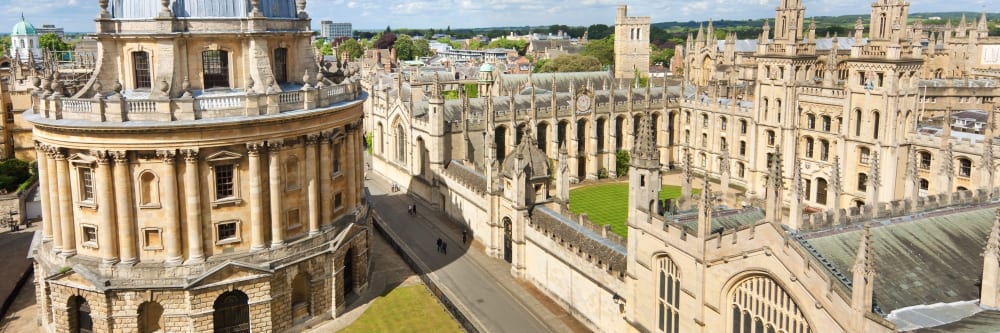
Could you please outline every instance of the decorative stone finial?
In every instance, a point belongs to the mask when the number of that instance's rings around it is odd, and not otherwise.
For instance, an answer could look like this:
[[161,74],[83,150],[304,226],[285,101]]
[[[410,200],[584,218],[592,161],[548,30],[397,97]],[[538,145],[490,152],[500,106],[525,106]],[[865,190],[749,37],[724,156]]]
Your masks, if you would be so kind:
[[170,85],[165,79],[161,79],[161,80],[159,83],[159,90],[163,93],[165,94],[168,93],[170,86]]
[[182,84],[181,88],[183,92],[182,97],[186,98],[191,97],[190,88],[190,82],[188,77],[185,77],[183,81],[182,80]]
[[251,17],[258,17],[263,15],[259,8],[259,0],[251,0],[251,4],[252,8],[251,13]]
[[121,81],[116,80],[113,86],[112,90],[116,92],[114,93],[120,94],[120,93],[122,90],[122,84],[119,82]]
[[108,0],[99,0],[99,5],[101,9],[101,11],[100,13],[102,17],[110,13],[107,10],[108,4]]
[[252,91],[255,84],[255,82],[252,77],[248,77],[247,82],[247,89],[248,91]]

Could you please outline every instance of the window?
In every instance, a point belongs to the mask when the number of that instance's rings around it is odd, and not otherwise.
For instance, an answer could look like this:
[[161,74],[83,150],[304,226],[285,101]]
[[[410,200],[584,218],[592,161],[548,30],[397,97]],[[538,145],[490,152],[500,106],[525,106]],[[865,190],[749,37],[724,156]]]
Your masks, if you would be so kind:
[[972,161],[966,158],[959,158],[959,166],[958,175],[961,177],[970,177],[971,173],[972,165]]
[[229,77],[228,52],[220,50],[210,50],[202,52],[203,77],[204,85],[204,89],[219,88],[230,88]]
[[810,158],[814,157],[813,156],[814,146],[814,139],[810,137],[807,137],[805,141],[805,157]]
[[704,128],[708,128],[709,122],[709,118],[707,114],[702,114],[702,127]]
[[855,114],[854,112],[856,126],[855,127],[856,132],[855,136],[861,136],[862,118],[862,114],[861,110],[855,110]]
[[817,178],[816,183],[817,183],[816,198],[815,202],[818,204],[827,205],[827,189],[828,185],[827,181],[823,178]]
[[97,227],[92,225],[83,225],[82,229],[83,247],[96,248],[98,247]]
[[146,250],[163,250],[161,235],[161,230],[158,228],[147,228],[142,230],[143,242],[143,248]]
[[702,153],[699,155],[700,159],[700,164],[702,168],[706,168],[708,159],[706,154]]
[[877,112],[873,112],[872,116],[873,116],[873,136],[874,140],[879,138],[880,124],[880,114]]
[[134,75],[134,83],[136,89],[147,88],[147,89],[151,87],[151,70],[148,52],[143,51],[138,51],[136,52],[132,52],[132,56]]
[[741,139],[739,146],[739,152],[740,156],[745,156],[746,154],[747,146],[746,141],[742,141]]
[[929,185],[929,181],[926,179],[920,178],[919,183],[918,195],[922,197],[926,197],[928,195]]
[[342,136],[332,140],[332,149],[333,171],[335,175],[341,173],[341,152],[340,150],[342,146],[341,144]]
[[658,260],[658,284],[657,303],[658,322],[657,326],[658,332],[671,333],[679,333],[679,297],[681,293],[679,279],[679,274],[677,266],[669,258],[664,256]]
[[724,131],[728,128],[727,127],[728,119],[725,117],[720,117],[719,119],[720,125],[720,129]]
[[863,164],[868,165],[870,162],[871,155],[870,153],[870,149],[866,147],[860,147],[860,163]]
[[80,296],[71,296],[69,299],[69,314],[68,319],[70,328],[69,332],[93,332],[93,320],[91,316],[91,309],[87,300]]
[[918,168],[924,170],[929,170],[931,166],[931,158],[932,158],[930,153],[925,151],[918,152],[919,158]]
[[80,201],[89,202],[93,203],[94,199],[94,189],[93,176],[92,169],[88,167],[79,167],[79,193]]
[[239,220],[229,220],[215,223],[215,235],[216,245],[221,245],[237,243],[241,242],[241,232],[240,234],[241,226]]
[[233,187],[234,181],[233,165],[229,164],[219,165],[215,166],[216,194],[216,200],[233,197],[234,189]]
[[274,72],[275,80],[278,84],[288,82],[287,75],[287,48],[276,48],[274,51]]
[[811,129],[815,129],[815,115],[811,114],[807,114],[806,118],[807,128]]
[[708,138],[707,134],[702,133],[701,145],[703,148],[708,146]]
[[685,120],[686,124],[690,125],[691,123],[691,115],[690,111],[685,111]]
[[721,137],[720,140],[720,151],[724,151],[728,149],[727,141],[725,137]]
[[684,142],[688,144],[690,144],[690,130],[685,130]]
[[862,192],[866,192],[867,190],[868,177],[869,176],[864,173],[859,173],[858,176],[858,191]]
[[770,146],[774,146],[775,144],[776,137],[774,132],[770,130],[768,130],[766,131],[767,141],[767,145]]
[[[209,167],[210,177],[212,184],[208,185],[215,190],[210,192],[213,196],[212,201],[213,208],[223,205],[236,204],[241,203],[240,190],[239,163],[243,156],[238,154],[226,151],[222,151],[217,153],[209,155],[205,160]],[[253,144],[247,146],[251,152],[257,149],[263,149],[262,145],[258,144]]]
[[823,161],[827,161],[829,157],[829,148],[830,150],[829,142],[825,140],[820,140],[820,159]]
[[244,293],[238,290],[231,290],[220,295],[215,301],[213,305],[213,326],[214,332],[249,332],[250,328],[249,297]]
[[803,189],[804,193],[804,199],[806,200],[810,200],[811,198],[811,180],[807,179],[805,179],[804,181],[803,179],[804,185],[803,183],[804,187]]
[[822,121],[822,130],[828,132],[830,132],[832,127],[831,125],[832,121],[830,116],[823,116],[821,117]]
[[745,120],[740,120],[740,130],[741,134],[747,134],[748,130],[748,122]]
[[769,277],[762,275],[754,275],[739,282],[730,293],[731,333],[772,333],[776,332],[793,333],[799,333],[814,332],[803,315],[804,310],[800,309],[792,297],[777,283]]
[[298,228],[302,226],[299,209],[295,208],[296,209],[290,209],[285,211],[285,219],[286,219],[285,223],[286,229],[294,229]]
[[745,167],[743,163],[742,162],[738,162],[736,163],[737,169],[737,176],[740,178],[744,178],[745,176]]
[[340,210],[344,208],[343,205],[343,194],[341,193],[336,193],[334,199],[334,206],[335,210]]

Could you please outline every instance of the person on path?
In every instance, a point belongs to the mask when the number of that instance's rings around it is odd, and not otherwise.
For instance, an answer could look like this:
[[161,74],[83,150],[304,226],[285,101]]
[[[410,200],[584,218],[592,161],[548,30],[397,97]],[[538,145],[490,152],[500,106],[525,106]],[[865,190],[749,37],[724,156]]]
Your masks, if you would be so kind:
[[437,251],[440,252],[442,251],[442,248],[443,242],[441,238],[438,238],[437,241]]
[[415,202],[412,206],[412,213],[415,217],[417,214],[417,208],[415,204]]
[[468,234],[466,230],[463,230],[462,232],[462,236],[463,244],[467,243],[467,238]]
[[445,254],[447,254],[447,244],[446,242],[442,242],[442,252]]

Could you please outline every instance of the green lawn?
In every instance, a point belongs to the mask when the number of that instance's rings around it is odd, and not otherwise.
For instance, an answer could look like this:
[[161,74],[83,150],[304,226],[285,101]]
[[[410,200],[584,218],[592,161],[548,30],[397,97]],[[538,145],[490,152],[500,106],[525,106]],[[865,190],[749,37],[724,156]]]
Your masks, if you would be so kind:
[[462,332],[459,325],[433,297],[424,285],[413,285],[394,289],[386,295],[375,300],[373,304],[351,325],[340,331],[344,333],[401,332]]
[[[628,181],[618,183],[607,183],[581,187],[570,190],[570,209],[574,214],[586,213],[592,222],[602,225],[611,225],[611,231],[623,237],[627,237],[628,189]],[[663,185],[659,196],[660,200],[678,198],[681,194],[681,186]],[[692,193],[698,193],[701,191],[696,189]]]

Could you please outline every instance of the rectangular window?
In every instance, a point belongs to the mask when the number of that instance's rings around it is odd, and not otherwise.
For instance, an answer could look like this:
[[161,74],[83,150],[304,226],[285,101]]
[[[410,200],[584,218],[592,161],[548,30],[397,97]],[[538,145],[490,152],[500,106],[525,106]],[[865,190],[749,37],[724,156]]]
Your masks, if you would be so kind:
[[96,248],[98,244],[97,232],[97,228],[94,226],[84,225],[83,227],[82,225],[83,246]]
[[860,153],[860,163],[866,165],[870,163],[870,152],[868,149],[862,148],[861,152]]
[[343,200],[342,193],[337,193],[335,196],[334,200],[334,204],[335,210],[338,210],[343,209]]
[[204,89],[217,88],[230,88],[229,80],[228,52],[219,50],[210,50],[202,52],[202,58]]
[[287,48],[278,48],[274,50],[274,72],[275,80],[279,83],[283,83],[287,82]]
[[745,141],[740,141],[739,150],[740,157],[741,156],[745,156],[746,154],[747,146]]
[[217,237],[217,243],[226,243],[231,242],[238,241],[238,224],[235,220],[230,222],[226,222],[220,223],[216,225]]
[[136,52],[132,52],[133,67],[134,71],[135,87],[136,89],[147,88],[151,88],[151,71],[149,57],[148,53],[143,51]]
[[143,229],[143,241],[144,249],[149,250],[159,250],[163,249],[161,237],[160,233],[160,229],[156,228],[149,229]]
[[340,150],[341,146],[339,143],[339,139],[335,139],[332,144],[333,146],[332,150],[333,156],[332,155],[333,161],[333,170],[334,174],[341,173],[341,161],[340,154],[341,156]]
[[80,178],[79,181],[80,191],[80,195],[81,201],[85,201],[92,202],[94,199],[93,176],[91,168],[81,167],[79,174]]
[[215,172],[216,200],[220,200],[222,199],[234,197],[234,172],[232,164],[225,164],[223,165],[216,165],[214,168]]

